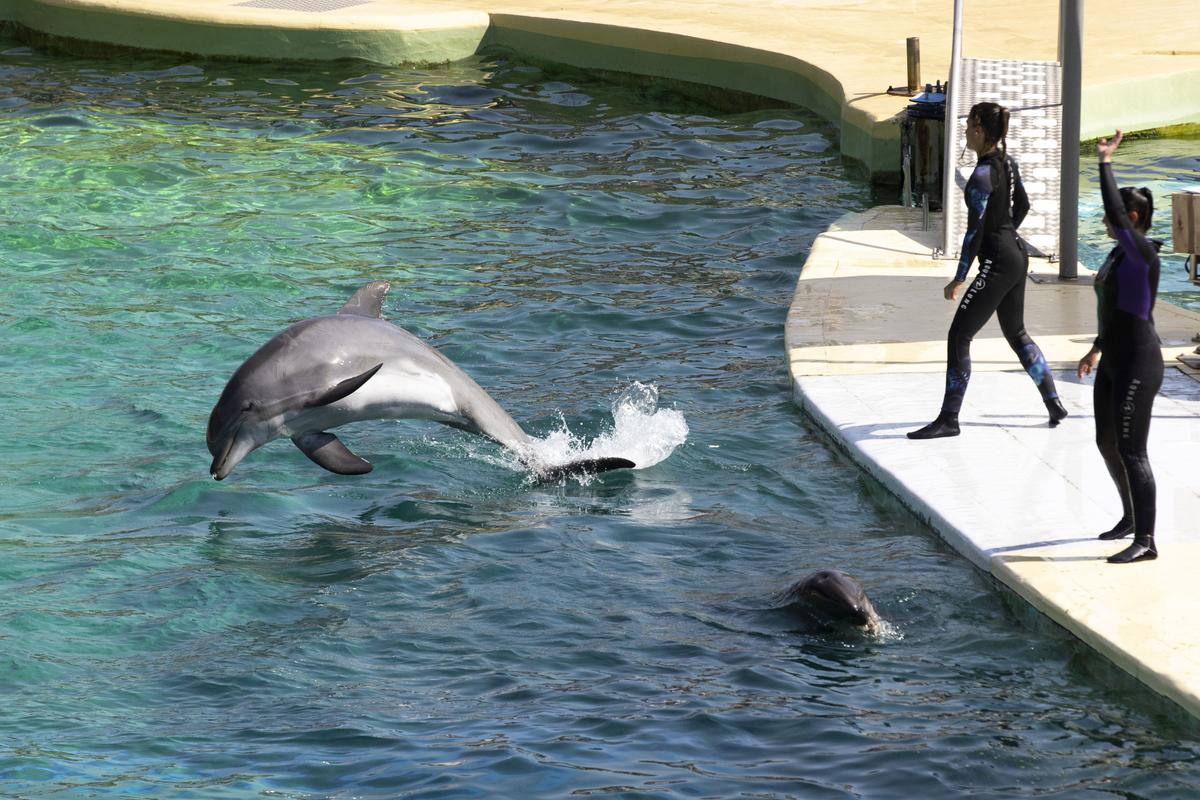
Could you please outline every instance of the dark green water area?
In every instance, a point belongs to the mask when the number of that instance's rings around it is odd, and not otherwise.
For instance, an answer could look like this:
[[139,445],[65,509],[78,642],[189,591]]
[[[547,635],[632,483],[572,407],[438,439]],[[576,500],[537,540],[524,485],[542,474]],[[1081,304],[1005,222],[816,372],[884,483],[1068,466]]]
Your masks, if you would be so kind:
[[[425,71],[334,65],[244,65],[154,57],[92,60],[0,42],[0,413],[4,423],[0,500],[0,796],[15,798],[897,798],[1190,798],[1200,785],[1196,734],[1052,625],[1038,624],[813,430],[793,404],[782,342],[785,311],[812,239],[841,214],[872,205],[871,189],[846,171],[831,127],[801,110],[720,112],[489,59]],[[291,321],[333,311],[366,280],[392,282],[384,316],[429,341],[469,372],[534,435],[572,447],[608,436],[658,462],[586,483],[535,484],[492,444],[428,422],[372,422],[345,429],[342,438],[376,465],[366,477],[325,474],[284,440],[257,450],[222,484],[207,477],[206,417],[233,368]],[[858,577],[889,624],[881,636],[821,623],[777,603],[774,595],[810,570],[830,565]],[[1192,164],[1169,143],[1131,143],[1146,168],[1176,180]]]

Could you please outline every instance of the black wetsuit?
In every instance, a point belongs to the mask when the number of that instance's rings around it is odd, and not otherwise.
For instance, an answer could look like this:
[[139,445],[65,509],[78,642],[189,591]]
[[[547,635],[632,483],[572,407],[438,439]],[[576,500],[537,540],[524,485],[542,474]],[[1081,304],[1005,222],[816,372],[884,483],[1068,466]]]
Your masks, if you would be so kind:
[[[1094,344],[1102,353],[1094,387],[1096,442],[1121,497],[1124,517],[1112,533],[1135,532],[1135,541],[1151,544],[1155,526],[1156,486],[1146,451],[1153,402],[1163,380],[1163,360],[1152,316],[1159,278],[1158,244],[1131,225],[1109,163],[1100,163],[1101,190],[1105,212],[1118,242],[1094,279],[1098,300],[1099,334]],[[1101,538],[1118,538],[1110,534]]]
[[964,190],[968,211],[968,228],[964,238],[956,280],[964,281],[972,261],[979,257],[979,274],[967,289],[957,309],[948,334],[946,387],[942,408],[943,413],[958,414],[971,374],[970,345],[973,338],[993,314],[997,315],[1002,332],[1047,403],[1058,398],[1054,381],[1042,352],[1025,331],[1023,318],[1028,256],[1016,230],[1029,210],[1029,202],[1015,161],[1000,151],[994,151],[980,158]]

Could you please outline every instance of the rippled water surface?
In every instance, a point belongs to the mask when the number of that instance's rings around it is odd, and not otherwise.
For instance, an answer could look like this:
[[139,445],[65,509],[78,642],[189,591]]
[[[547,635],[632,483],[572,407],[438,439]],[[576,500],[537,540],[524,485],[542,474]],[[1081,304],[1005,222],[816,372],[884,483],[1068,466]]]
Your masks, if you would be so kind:
[[[1200,312],[1200,289],[1188,279],[1184,255],[1172,253],[1172,225],[1171,194],[1200,185],[1200,138],[1126,140],[1120,145],[1115,159],[1114,173],[1119,185],[1150,188],[1156,208],[1152,220],[1151,237],[1163,240],[1159,299]],[[1094,146],[1085,146],[1081,158],[1079,259],[1092,269],[1099,269],[1114,243],[1107,235],[1102,222],[1103,210],[1099,192],[1099,172]]]
[[[733,115],[487,60],[426,72],[335,66],[249,66],[169,60],[91,61],[49,55],[6,42],[0,55],[0,338],[4,468],[0,476],[0,795],[8,797],[386,798],[405,797],[1186,798],[1200,785],[1194,734],[1152,711],[1144,695],[1098,678],[1098,662],[1066,636],[1028,624],[992,585],[813,432],[792,404],[781,346],[785,309],[811,240],[841,213],[869,205],[869,189],[845,173],[832,130],[804,112],[772,110]],[[343,435],[376,469],[355,479],[324,473],[284,440],[255,451],[223,484],[207,478],[206,416],[232,369],[291,320],[336,310],[357,285],[376,278],[393,283],[384,315],[443,349],[538,437],[568,429],[583,441],[614,434],[614,402],[633,403],[647,447],[670,433],[650,416],[657,407],[686,419],[687,439],[656,466],[563,485],[535,485],[487,442],[425,422],[367,423]],[[891,627],[882,637],[817,624],[772,597],[810,569],[835,565],[860,578]]]

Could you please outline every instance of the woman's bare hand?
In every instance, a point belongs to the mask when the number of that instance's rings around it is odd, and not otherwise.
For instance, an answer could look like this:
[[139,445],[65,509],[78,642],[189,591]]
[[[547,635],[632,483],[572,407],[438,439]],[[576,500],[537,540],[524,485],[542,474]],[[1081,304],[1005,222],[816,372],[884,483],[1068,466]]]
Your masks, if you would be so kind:
[[1102,164],[1111,162],[1112,157],[1123,138],[1122,130],[1117,129],[1113,138],[1109,139],[1101,138],[1097,144],[1097,153]]

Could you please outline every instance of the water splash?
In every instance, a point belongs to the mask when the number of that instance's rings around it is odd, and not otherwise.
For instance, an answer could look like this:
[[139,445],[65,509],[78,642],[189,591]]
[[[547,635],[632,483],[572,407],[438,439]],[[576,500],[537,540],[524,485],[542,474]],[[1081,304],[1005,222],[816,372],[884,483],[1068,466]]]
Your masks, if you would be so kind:
[[613,427],[589,442],[571,432],[565,420],[560,416],[559,427],[543,438],[533,438],[530,445],[533,456],[540,465],[551,467],[586,459],[620,457],[634,461],[637,470],[650,467],[666,459],[687,438],[688,428],[684,415],[678,409],[658,408],[659,392],[654,385],[635,382],[619,393],[612,405]]
[[875,627],[868,631],[871,636],[880,641],[896,642],[901,641],[905,638],[903,630],[897,625],[884,619],[880,619]]

